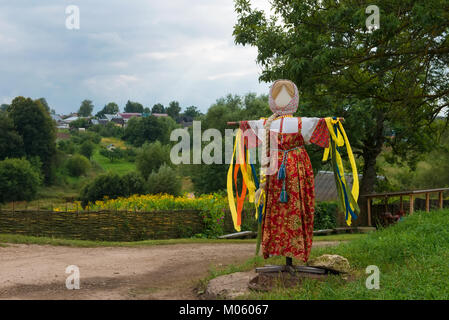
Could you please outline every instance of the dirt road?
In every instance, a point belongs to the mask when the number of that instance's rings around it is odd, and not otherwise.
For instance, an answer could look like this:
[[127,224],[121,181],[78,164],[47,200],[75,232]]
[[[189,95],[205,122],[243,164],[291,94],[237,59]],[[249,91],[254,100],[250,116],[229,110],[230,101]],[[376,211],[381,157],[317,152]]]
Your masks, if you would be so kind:
[[[254,255],[255,245],[251,244],[192,244],[160,245],[144,247],[115,247],[81,248],[40,245],[15,245],[11,244],[6,247],[0,247],[0,299],[197,299],[193,289],[198,280],[206,276],[211,266],[223,266],[229,264],[243,262]],[[66,279],[69,275],[64,272],[69,265],[76,265],[80,272],[80,290],[70,290],[66,289]],[[335,242],[315,242],[314,246],[331,245]]]

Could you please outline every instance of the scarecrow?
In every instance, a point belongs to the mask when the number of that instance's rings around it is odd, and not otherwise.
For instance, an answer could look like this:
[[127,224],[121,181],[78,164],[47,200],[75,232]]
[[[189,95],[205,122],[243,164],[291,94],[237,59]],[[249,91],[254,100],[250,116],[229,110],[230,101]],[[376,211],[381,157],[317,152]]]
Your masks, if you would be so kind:
[[[269,96],[269,105],[273,114],[268,118],[227,124],[239,124],[232,158],[228,173],[228,198],[235,229],[241,231],[241,214],[246,193],[256,209],[256,217],[259,222],[259,228],[256,255],[261,245],[264,258],[272,256],[283,256],[287,258],[287,265],[292,265],[292,258],[297,258],[307,262],[312,246],[315,200],[314,177],[311,162],[304,146],[309,143],[325,148],[323,160],[327,160],[330,156],[339,197],[340,207],[345,214],[346,221],[349,226],[352,219],[356,219],[359,209],[357,205],[358,191],[358,177],[354,159],[346,134],[342,125],[343,118],[292,117],[298,107],[299,98],[298,89],[291,80],[277,80],[271,86]],[[345,178],[341,150],[345,146],[352,169],[353,179],[352,191],[349,190]],[[261,147],[261,164],[259,177],[257,174],[251,151],[257,147]],[[236,190],[234,195],[233,184],[237,188],[237,179],[239,170],[242,175],[242,188],[240,193]]]

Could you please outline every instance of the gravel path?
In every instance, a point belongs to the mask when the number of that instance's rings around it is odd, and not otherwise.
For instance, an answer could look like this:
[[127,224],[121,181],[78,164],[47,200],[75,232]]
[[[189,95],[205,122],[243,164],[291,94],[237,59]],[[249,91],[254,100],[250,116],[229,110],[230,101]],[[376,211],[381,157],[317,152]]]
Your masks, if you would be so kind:
[[[243,262],[254,255],[255,245],[246,243],[242,244],[193,244],[159,245],[144,247],[113,247],[81,248],[41,245],[22,245],[10,244],[6,247],[0,247],[0,299],[197,299],[193,289],[197,281],[206,276],[210,267]],[[80,271],[80,290],[67,290],[65,283],[68,276],[65,272],[68,265],[77,265]],[[313,246],[333,245],[338,242],[315,242]]]

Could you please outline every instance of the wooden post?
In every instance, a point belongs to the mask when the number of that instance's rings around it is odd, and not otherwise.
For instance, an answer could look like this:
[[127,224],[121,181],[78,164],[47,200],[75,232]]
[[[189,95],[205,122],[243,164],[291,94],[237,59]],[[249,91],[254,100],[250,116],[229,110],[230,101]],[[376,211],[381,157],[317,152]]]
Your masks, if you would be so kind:
[[410,204],[409,213],[410,215],[413,214],[414,210],[414,195],[412,194],[410,194]]
[[367,200],[367,212],[368,226],[372,227],[371,220],[371,198],[368,197]]
[[401,194],[400,199],[400,211],[403,212],[404,211],[403,202],[403,197]]
[[439,208],[442,209],[443,207],[443,192],[439,192]]
[[430,210],[430,193],[427,192],[426,195],[426,212],[429,212]]

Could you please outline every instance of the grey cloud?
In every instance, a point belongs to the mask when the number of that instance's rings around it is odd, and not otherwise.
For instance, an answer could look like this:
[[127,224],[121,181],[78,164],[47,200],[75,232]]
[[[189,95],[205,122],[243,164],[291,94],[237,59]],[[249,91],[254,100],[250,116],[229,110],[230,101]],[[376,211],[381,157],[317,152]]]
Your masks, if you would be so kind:
[[[122,108],[128,99],[138,101],[147,106],[160,102],[167,105],[170,100],[179,100],[182,106],[197,105],[203,112],[218,98],[229,93],[244,94],[248,92],[266,93],[269,84],[258,83],[259,69],[255,63],[256,52],[254,48],[236,47],[233,42],[232,31],[236,16],[233,12],[233,2],[229,0],[180,0],[160,1],[78,0],[74,1],[48,0],[31,1],[16,0],[12,1],[0,1],[0,59],[0,101],[4,102],[18,95],[47,98],[49,104],[59,112],[64,113],[76,110],[83,99],[87,98],[93,100],[97,110],[110,101],[116,101]],[[65,7],[72,4],[79,5],[81,18],[81,30],[66,30],[65,25]]]

